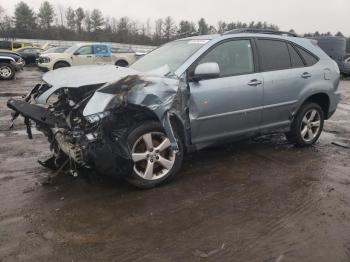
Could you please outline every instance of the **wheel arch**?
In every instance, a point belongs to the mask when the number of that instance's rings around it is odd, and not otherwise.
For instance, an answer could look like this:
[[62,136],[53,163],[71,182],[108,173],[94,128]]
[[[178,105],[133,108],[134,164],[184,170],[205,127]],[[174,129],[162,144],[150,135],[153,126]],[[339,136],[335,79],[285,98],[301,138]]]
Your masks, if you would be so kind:
[[61,63],[65,63],[69,65],[67,66],[72,66],[71,63],[68,62],[68,61],[61,59],[58,60],[53,63],[52,69],[53,68],[54,68],[56,64]]
[[15,59],[14,59],[10,57],[1,57],[0,55],[0,63],[7,63],[11,64],[11,62],[15,62]]
[[319,92],[312,94],[305,98],[298,108],[297,113],[303,104],[304,105],[305,103],[312,102],[317,104],[321,107],[324,114],[325,119],[327,119],[330,105],[330,98],[328,94],[324,92]]
[[[164,115],[159,115],[155,112],[149,108],[144,106],[129,104],[127,109],[130,113],[130,117],[134,119],[136,123],[140,123],[142,121],[155,121],[160,123],[169,139],[171,140],[172,144],[176,147],[178,147],[176,139],[181,139],[182,144],[184,145],[184,149],[186,149],[190,142],[190,139],[186,132],[184,124],[180,116],[177,115],[176,112],[171,112],[167,111]],[[174,134],[174,131],[178,136],[177,138]]]
[[125,63],[127,67],[128,65],[129,67],[129,63],[126,59],[122,58],[120,58],[116,60],[115,65],[116,65],[120,62]]

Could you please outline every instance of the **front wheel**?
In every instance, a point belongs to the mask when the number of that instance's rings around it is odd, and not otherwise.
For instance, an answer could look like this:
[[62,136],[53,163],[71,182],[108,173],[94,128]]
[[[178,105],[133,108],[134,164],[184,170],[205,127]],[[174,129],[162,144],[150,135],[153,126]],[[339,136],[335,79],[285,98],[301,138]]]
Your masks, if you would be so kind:
[[62,61],[60,62],[58,62],[54,64],[53,69],[54,70],[65,67],[69,67],[71,66],[67,63]]
[[323,129],[324,119],[324,114],[322,108],[318,104],[309,102],[303,105],[295,117],[292,123],[290,132],[286,133],[286,136],[289,141],[297,146],[302,147],[309,146],[315,143],[318,139]]
[[159,122],[151,122],[147,122],[137,127],[130,132],[128,136],[128,142],[131,152],[131,156],[134,163],[132,173],[126,177],[126,180],[138,188],[151,188],[169,181],[174,177],[181,167],[183,158],[183,146],[181,140],[178,139],[179,152],[176,152],[172,149],[170,141]]
[[0,63],[0,79],[6,80],[10,80],[14,78],[15,74],[15,69],[11,64],[5,63]]
[[115,65],[121,67],[128,67],[128,63],[127,62],[123,60],[120,60],[116,62]]

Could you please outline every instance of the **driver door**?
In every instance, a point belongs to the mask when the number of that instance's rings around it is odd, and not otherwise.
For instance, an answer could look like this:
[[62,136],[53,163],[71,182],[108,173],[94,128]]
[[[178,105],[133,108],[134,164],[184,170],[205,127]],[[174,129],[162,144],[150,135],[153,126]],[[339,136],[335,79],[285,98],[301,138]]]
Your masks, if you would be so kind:
[[257,132],[259,130],[262,116],[263,94],[263,80],[260,73],[256,73],[255,59],[251,39],[232,39],[220,43],[203,55],[195,65],[203,63],[213,62],[218,64],[220,69],[220,73],[219,77],[212,79],[203,79],[199,81],[190,81],[190,97],[189,114],[190,118],[192,142],[197,144],[237,135]]
[[93,49],[91,45],[86,45],[88,46],[83,46],[78,49],[72,56],[72,65],[76,66],[77,65],[85,65],[94,64],[94,54]]

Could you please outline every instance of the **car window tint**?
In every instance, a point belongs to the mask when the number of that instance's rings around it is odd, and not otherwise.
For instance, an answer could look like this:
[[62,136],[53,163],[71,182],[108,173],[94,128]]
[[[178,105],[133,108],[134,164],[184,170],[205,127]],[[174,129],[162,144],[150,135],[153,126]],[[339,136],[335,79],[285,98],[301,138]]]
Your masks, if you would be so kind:
[[3,49],[1,48],[6,49],[11,48],[11,43],[7,41],[0,41],[0,49]]
[[281,70],[291,68],[290,56],[288,50],[287,45],[284,41],[272,40],[262,39],[257,40],[261,61],[261,66],[262,71],[268,71]]
[[293,68],[304,67],[304,63],[302,59],[295,49],[292,45],[288,44],[289,51],[291,59],[291,63]]
[[80,55],[88,55],[93,53],[92,50],[92,46],[84,46],[78,49],[79,56]]
[[208,53],[200,60],[199,64],[204,63],[210,62],[214,62],[218,64],[220,69],[220,77],[226,76],[250,73],[254,72],[254,66],[252,49],[250,40],[236,40],[234,41],[228,41],[223,43],[216,47]]
[[298,51],[303,58],[307,66],[311,66],[318,62],[318,58],[301,48],[300,47],[296,47]]
[[13,48],[17,49],[22,47],[23,46],[19,43],[15,43],[14,41],[13,46]]

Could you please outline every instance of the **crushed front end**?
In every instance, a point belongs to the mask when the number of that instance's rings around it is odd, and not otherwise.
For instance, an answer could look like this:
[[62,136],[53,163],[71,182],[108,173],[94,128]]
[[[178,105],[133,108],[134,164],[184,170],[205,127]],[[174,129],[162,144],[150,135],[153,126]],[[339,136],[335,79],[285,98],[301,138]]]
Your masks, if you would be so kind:
[[104,174],[122,175],[132,170],[133,164],[127,139],[128,132],[138,124],[150,119],[159,121],[163,126],[174,150],[178,149],[170,121],[171,115],[182,115],[181,110],[175,109],[175,104],[179,109],[179,87],[187,88],[178,78],[156,77],[141,77],[133,72],[128,72],[123,69],[123,73],[114,81],[106,83],[95,81],[86,82],[80,86],[60,87],[44,82],[38,85],[22,100],[10,99],[6,105],[14,111],[13,119],[22,114],[26,126],[29,138],[32,138],[31,129],[34,123],[37,129],[44,133],[48,139],[52,153],[51,157],[45,161],[38,162],[44,166],[56,170],[67,164],[74,174],[81,168],[90,168]]

